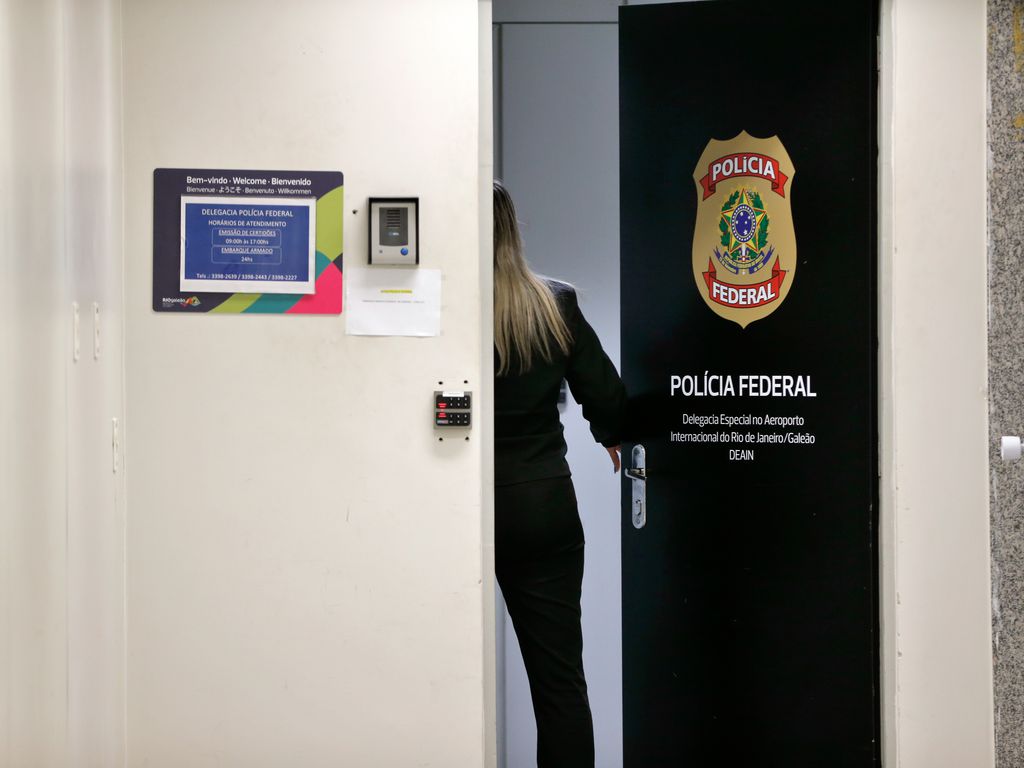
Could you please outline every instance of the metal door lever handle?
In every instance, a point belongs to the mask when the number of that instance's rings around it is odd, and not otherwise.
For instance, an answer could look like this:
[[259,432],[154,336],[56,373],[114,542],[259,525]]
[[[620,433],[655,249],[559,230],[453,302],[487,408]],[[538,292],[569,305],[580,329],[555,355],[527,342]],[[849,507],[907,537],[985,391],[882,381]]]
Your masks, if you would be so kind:
[[624,470],[624,475],[631,480],[632,489],[631,519],[634,527],[638,529],[643,528],[646,524],[646,455],[644,445],[635,445],[632,450],[632,467]]

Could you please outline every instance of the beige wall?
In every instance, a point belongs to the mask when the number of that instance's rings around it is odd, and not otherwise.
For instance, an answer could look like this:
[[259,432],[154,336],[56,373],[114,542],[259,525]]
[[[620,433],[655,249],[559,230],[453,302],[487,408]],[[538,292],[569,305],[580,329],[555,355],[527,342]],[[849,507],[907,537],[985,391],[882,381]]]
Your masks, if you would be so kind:
[[[480,254],[480,312],[481,398],[483,403],[493,403],[493,261],[490,257],[493,245],[493,207],[487,203],[493,196],[494,160],[493,123],[492,0],[478,0],[479,125],[479,195],[484,204],[480,206],[479,250]],[[496,609],[494,567],[493,474],[494,467],[493,408],[488,405],[488,418],[481,421],[479,434],[483,445],[481,482],[482,490],[483,586],[481,597],[484,607],[483,646],[484,660],[483,702],[485,719],[485,743],[484,766],[494,768],[497,764],[497,700]]]
[[0,645],[0,762],[9,765],[20,761],[59,765],[66,754],[66,565],[65,511],[67,488],[65,374],[70,318],[64,272],[62,85],[59,2],[5,5],[0,16],[0,81],[4,104],[21,104],[20,114],[8,108],[0,110],[0,158],[6,183],[0,186],[0,242],[3,248],[0,310],[3,314],[2,423],[3,454],[0,513],[0,618],[3,622]]
[[106,766],[122,764],[125,753],[124,527],[125,511],[124,472],[114,448],[114,418],[120,431],[124,424],[123,305],[120,8],[119,0],[65,0],[64,45],[66,153],[65,196],[67,265],[72,297],[80,306],[80,358],[68,367],[68,492],[67,515],[68,561],[67,571],[68,629],[68,744],[71,766]]
[[[111,420],[123,417],[121,293],[119,4],[112,0],[0,2],[0,168],[0,314],[0,410],[3,436],[0,475],[0,766],[119,765],[124,747],[123,476],[112,471]],[[74,359],[73,302],[79,304],[79,357]],[[99,355],[94,350],[94,305],[99,306]]]
[[986,10],[984,0],[885,0],[882,13],[881,142],[881,242],[880,255],[882,451],[883,683],[886,765],[902,768],[984,768],[993,764],[987,456],[986,331]]
[[[431,396],[440,379],[479,393],[490,374],[481,361],[481,251],[478,3],[474,0],[321,2],[132,0],[124,8],[127,302],[128,630],[128,753],[130,765],[474,766],[483,764],[485,749],[485,605],[490,573],[482,543],[482,469],[487,411],[478,407],[470,441],[438,441],[431,425]],[[164,167],[342,170],[345,174],[345,270],[362,267],[366,252],[366,197],[373,195],[419,195],[422,267],[444,271],[443,335],[430,339],[347,337],[344,316],[183,316],[150,310],[153,168]]]
[[[3,480],[0,499],[0,765],[120,764],[126,736],[123,660],[127,657],[128,764],[361,765],[477,765],[493,756],[487,620],[491,553],[486,511],[485,428],[464,445],[435,443],[425,405],[436,380],[468,379],[476,392],[489,382],[486,305],[486,212],[478,206],[490,165],[484,68],[488,5],[470,0],[320,3],[223,2],[125,0],[123,24],[116,2],[5,1],[0,7],[0,92],[14,109],[0,110],[0,197]],[[882,14],[881,220],[883,681],[886,765],[903,768],[981,768],[992,765],[985,347],[985,5],[979,0],[886,0]],[[348,265],[365,253],[365,198],[371,194],[420,194],[425,265],[445,271],[444,336],[433,340],[344,337],[344,318],[176,317],[149,310],[152,168],[165,165],[344,170]],[[124,40],[127,286],[128,647],[122,637],[124,475],[113,473],[110,422],[121,414],[119,48]],[[81,306],[82,357],[72,361],[72,301]],[[92,302],[101,305],[101,357],[91,358]]]

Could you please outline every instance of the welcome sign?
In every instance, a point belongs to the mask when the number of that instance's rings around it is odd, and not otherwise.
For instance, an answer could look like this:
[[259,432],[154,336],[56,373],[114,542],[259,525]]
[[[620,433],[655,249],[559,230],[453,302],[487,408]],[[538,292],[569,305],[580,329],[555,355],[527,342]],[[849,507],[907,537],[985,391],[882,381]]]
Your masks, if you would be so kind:
[[273,171],[161,168],[154,171],[153,310],[159,312],[281,314],[339,314],[342,309],[344,186],[341,171]]

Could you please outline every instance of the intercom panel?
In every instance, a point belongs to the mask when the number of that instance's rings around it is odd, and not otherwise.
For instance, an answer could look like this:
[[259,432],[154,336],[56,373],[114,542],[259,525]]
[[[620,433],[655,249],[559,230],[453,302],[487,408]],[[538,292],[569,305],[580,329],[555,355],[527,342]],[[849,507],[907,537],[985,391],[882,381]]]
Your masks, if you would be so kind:
[[370,220],[369,252],[368,263],[374,265],[399,265],[414,266],[419,264],[418,198],[369,198]]

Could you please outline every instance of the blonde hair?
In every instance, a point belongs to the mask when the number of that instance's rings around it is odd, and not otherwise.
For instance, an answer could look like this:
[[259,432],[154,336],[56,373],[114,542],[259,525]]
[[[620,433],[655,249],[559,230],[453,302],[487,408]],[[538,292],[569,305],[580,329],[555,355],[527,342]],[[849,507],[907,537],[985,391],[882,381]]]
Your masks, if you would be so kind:
[[524,373],[530,370],[537,355],[546,362],[551,362],[554,347],[568,355],[572,342],[572,337],[551,288],[530,269],[525,260],[514,204],[508,192],[499,181],[495,181],[493,194],[494,214],[494,339],[498,357],[497,375],[512,374],[513,359],[518,359],[518,373]]

